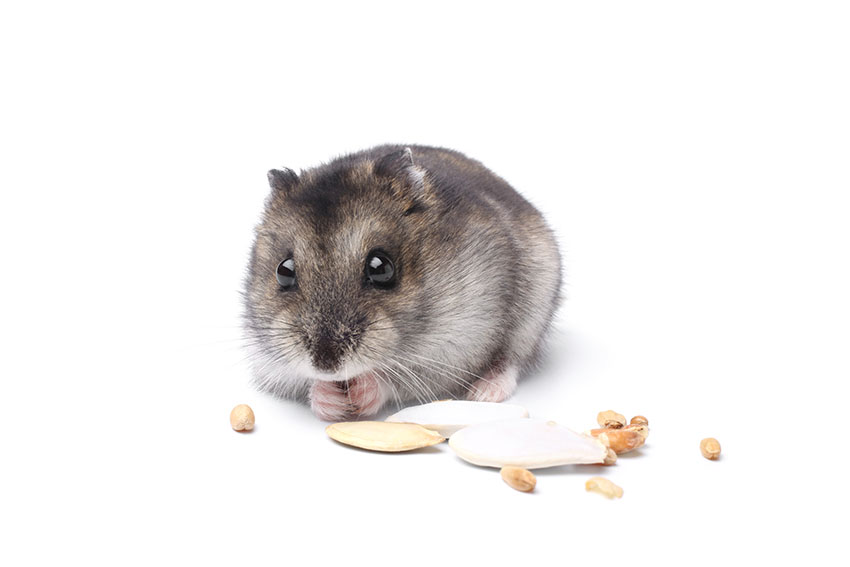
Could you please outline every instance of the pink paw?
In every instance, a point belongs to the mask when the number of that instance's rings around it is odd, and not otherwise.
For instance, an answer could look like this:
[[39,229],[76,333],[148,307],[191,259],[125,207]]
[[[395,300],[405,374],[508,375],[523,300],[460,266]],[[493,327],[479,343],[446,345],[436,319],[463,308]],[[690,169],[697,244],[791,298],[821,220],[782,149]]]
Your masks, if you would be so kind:
[[482,378],[473,383],[470,390],[467,395],[468,399],[474,401],[501,402],[511,397],[516,389],[517,385],[518,369],[514,366],[510,366],[499,372],[490,371]]
[[311,409],[316,416],[325,421],[339,421],[344,419],[352,412],[352,407],[350,403],[348,394],[343,387],[341,383],[317,380],[313,383],[310,394]]
[[387,393],[385,388],[377,378],[372,373],[365,373],[350,380],[348,393],[356,415],[363,416],[370,416],[377,413],[387,400]]

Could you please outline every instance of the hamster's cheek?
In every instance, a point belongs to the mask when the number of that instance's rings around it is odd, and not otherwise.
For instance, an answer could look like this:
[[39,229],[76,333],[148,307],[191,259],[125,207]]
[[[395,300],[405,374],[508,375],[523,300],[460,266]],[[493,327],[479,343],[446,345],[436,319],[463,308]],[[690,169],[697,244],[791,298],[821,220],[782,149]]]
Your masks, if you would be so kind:
[[400,333],[393,319],[384,309],[376,311],[375,316],[371,317],[366,323],[360,344],[357,350],[362,359],[382,361],[381,359],[391,353],[397,344]]

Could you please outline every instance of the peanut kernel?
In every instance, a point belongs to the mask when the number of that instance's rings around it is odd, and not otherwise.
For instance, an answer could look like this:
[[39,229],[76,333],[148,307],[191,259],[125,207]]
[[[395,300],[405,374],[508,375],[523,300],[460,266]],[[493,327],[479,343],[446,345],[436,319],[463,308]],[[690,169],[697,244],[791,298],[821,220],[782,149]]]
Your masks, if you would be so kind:
[[715,460],[720,456],[721,447],[716,438],[706,438],[701,441],[700,446],[701,453],[706,459]]
[[630,424],[635,425],[644,425],[648,426],[648,421],[646,417],[642,416],[638,415],[640,416],[635,416],[630,420]]
[[612,410],[608,410],[599,413],[597,417],[597,423],[602,427],[616,429],[624,427],[626,424],[626,420],[624,416]]
[[533,473],[524,468],[511,466],[506,466],[501,469],[500,473],[502,478],[508,485],[517,490],[523,492],[529,492],[533,491],[536,485],[536,478]]

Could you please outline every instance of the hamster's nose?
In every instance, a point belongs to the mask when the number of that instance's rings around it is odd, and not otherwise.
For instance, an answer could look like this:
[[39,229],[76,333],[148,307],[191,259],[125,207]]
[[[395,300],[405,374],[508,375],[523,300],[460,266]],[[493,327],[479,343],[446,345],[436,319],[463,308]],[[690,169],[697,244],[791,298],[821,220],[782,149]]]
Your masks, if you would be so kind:
[[329,372],[335,371],[340,366],[341,350],[339,343],[329,333],[321,332],[312,343],[311,356],[313,364],[317,369]]
[[357,322],[329,318],[313,328],[307,339],[308,348],[314,367],[319,370],[327,372],[337,372],[342,366],[346,355],[355,350],[359,342],[362,332]]

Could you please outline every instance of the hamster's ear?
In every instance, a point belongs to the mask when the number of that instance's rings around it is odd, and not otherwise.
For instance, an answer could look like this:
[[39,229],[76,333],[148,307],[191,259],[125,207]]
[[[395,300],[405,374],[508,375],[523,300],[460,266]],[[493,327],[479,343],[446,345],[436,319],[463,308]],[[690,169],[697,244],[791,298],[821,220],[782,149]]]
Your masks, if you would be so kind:
[[424,179],[425,171],[415,165],[413,158],[412,150],[409,147],[389,154],[380,159],[376,162],[374,171],[376,175],[395,179],[408,189],[413,191],[415,195],[421,194],[424,190]]
[[276,191],[286,192],[298,182],[298,177],[296,173],[290,169],[286,168],[279,170],[275,169],[269,170],[267,175],[269,182],[271,188]]

